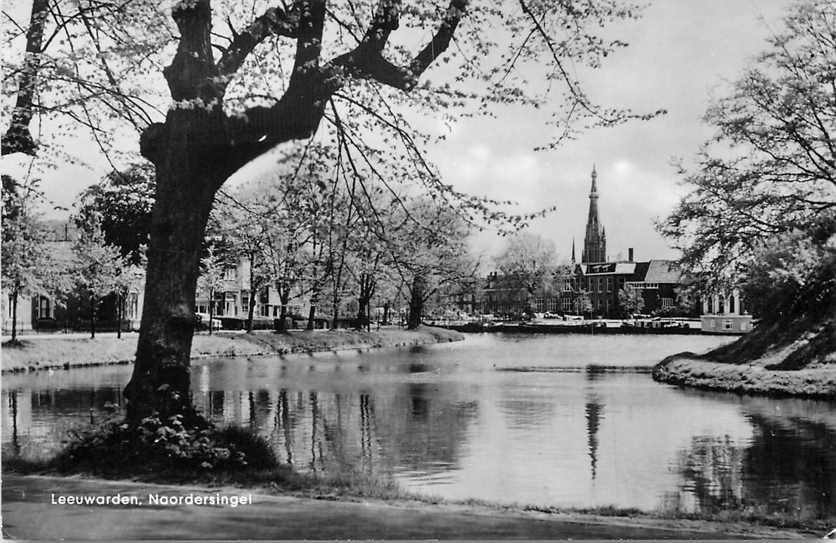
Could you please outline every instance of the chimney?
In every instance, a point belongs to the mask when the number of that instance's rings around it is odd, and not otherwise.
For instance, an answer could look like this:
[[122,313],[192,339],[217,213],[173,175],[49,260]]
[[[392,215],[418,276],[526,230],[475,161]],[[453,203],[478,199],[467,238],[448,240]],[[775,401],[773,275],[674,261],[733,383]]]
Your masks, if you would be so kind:
[[631,246],[631,248],[628,248],[628,262],[633,262],[634,260],[634,250]]

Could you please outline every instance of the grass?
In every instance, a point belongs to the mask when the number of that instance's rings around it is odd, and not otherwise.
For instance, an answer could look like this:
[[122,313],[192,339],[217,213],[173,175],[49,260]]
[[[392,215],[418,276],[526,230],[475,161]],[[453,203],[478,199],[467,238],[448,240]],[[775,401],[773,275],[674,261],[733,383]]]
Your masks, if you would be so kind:
[[[192,358],[208,358],[308,353],[348,349],[397,347],[459,340],[464,337],[457,332],[421,326],[418,330],[404,330],[397,327],[387,327],[369,332],[350,330],[314,331],[293,331],[278,333],[263,331],[247,334],[222,332],[211,335],[203,333],[195,335],[192,348]],[[4,343],[2,347],[2,372],[14,372],[114,364],[131,363],[135,356],[137,336],[132,335],[117,339],[113,334],[94,338],[43,338],[31,337],[12,345]]]

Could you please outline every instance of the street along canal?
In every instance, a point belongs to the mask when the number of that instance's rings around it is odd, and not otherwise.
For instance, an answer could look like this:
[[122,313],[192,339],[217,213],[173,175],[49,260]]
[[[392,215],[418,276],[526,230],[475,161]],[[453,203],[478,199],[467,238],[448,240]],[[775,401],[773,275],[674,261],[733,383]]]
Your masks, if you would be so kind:
[[[652,382],[648,368],[669,354],[686,350],[702,352],[731,339],[727,337],[622,335],[606,336],[477,334],[462,342],[388,352],[326,354],[287,358],[221,359],[194,363],[192,381],[195,404],[216,422],[248,425],[269,438],[281,460],[309,472],[355,471],[394,479],[407,490],[450,499],[473,498],[497,502],[563,507],[613,506],[654,511],[716,512],[726,510],[785,515],[798,519],[836,517],[836,402],[755,397],[681,389]],[[119,403],[131,369],[126,365],[4,376],[2,388],[3,453],[38,458],[58,448],[68,429],[105,419],[107,403]]]

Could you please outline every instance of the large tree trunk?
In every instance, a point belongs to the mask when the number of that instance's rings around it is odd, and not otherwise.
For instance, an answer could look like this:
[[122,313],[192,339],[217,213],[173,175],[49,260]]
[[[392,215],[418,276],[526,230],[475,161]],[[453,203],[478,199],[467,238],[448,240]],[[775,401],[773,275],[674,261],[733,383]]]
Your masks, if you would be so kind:
[[277,330],[281,332],[286,331],[287,310],[290,294],[290,288],[277,282],[276,287],[279,294],[280,306],[279,322]]
[[312,297],[310,306],[309,311],[306,328],[308,330],[313,330],[315,327],[315,322],[316,308],[315,301]]
[[19,282],[16,282],[12,294],[12,322],[11,339],[12,343],[17,342],[17,324],[18,306],[19,292],[20,288],[19,286]]
[[[30,15],[30,22],[26,35],[26,54],[19,78],[15,106],[11,114],[10,125],[0,141],[0,148],[3,155],[21,152],[34,155],[36,144],[29,129],[29,125],[33,116],[33,106],[43,47],[44,25],[50,11],[49,0],[33,0]],[[16,190],[16,186],[10,176],[4,176],[3,190]]]
[[426,287],[426,280],[420,275],[416,275],[413,280],[413,286],[411,290],[411,295],[409,305],[409,314],[407,324],[407,329],[415,329],[421,325],[425,291]]
[[248,314],[246,324],[246,333],[252,333],[253,329],[253,323],[256,291],[255,278],[255,268],[254,255],[252,252],[250,256],[249,291],[248,306]]
[[208,312],[209,318],[209,335],[213,335],[213,328],[212,323],[213,325],[214,309],[214,289],[210,287],[209,292]]
[[383,313],[382,324],[387,325],[389,324],[390,316],[390,302],[387,300],[385,300],[384,303]]
[[123,310],[123,298],[121,294],[117,292],[117,339],[121,339],[122,324]]
[[90,301],[91,305],[90,314],[91,339],[94,339],[96,330],[95,324],[96,318],[96,305],[97,299],[95,295],[91,293],[90,296]]
[[361,330],[366,327],[367,314],[367,310],[369,301],[367,297],[361,296],[358,299],[358,308],[356,328],[357,330]]
[[194,134],[201,134],[212,126],[199,126],[191,119],[171,119],[179,114],[169,112],[167,142],[158,149],[162,155],[157,162],[157,195],[152,215],[144,304],[133,375],[125,390],[128,421],[136,422],[156,411],[162,418],[181,413],[193,422],[199,419],[190,401],[190,354],[194,330],[194,306],[202,242],[214,195],[223,180],[219,176],[218,151],[209,146],[193,150],[197,145]]

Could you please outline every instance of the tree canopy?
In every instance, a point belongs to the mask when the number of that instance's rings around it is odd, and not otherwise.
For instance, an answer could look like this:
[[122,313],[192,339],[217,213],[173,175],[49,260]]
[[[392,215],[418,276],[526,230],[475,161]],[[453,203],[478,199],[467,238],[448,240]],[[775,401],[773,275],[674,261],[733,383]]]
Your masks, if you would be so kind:
[[[785,19],[785,29],[768,40],[769,47],[735,83],[730,93],[716,101],[706,113],[706,121],[717,127],[717,135],[699,151],[696,169],[683,172],[692,191],[659,226],[662,233],[678,241],[689,269],[701,273],[716,287],[746,286],[756,310],[765,316],[778,317],[789,306],[804,307],[793,301],[805,288],[819,292],[813,298],[832,291],[832,282],[812,280],[836,272],[832,269],[833,233],[836,220],[836,56],[836,39],[833,34],[836,6],[827,0],[808,0],[795,4]],[[786,303],[775,304],[779,290],[787,296]]]

